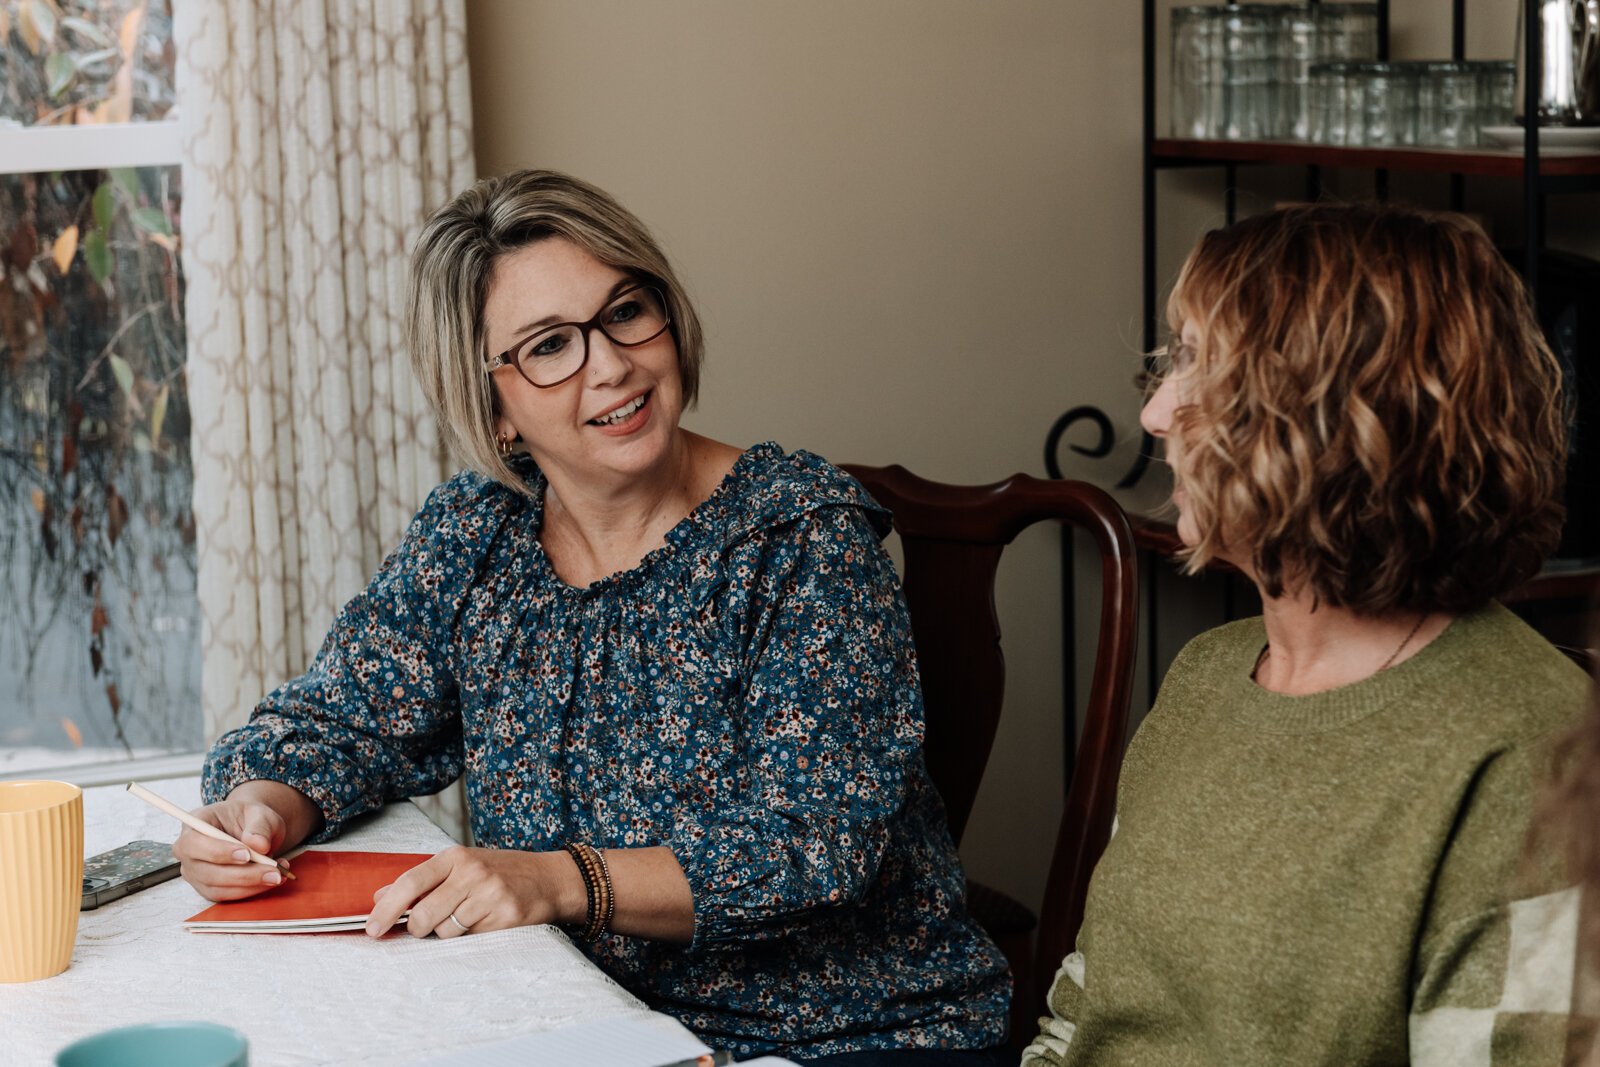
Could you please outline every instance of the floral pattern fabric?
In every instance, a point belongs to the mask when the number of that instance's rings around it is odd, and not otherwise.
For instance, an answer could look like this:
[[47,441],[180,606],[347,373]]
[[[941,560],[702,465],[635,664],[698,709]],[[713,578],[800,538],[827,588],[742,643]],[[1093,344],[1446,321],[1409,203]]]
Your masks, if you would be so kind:
[[544,852],[578,839],[602,848],[672,847],[694,892],[695,936],[687,947],[613,935],[585,947],[597,964],[655,1008],[676,1016],[709,1043],[745,1055],[773,1049],[808,1056],[877,1048],[988,1048],[1003,1039],[1010,984],[1004,958],[966,913],[962,873],[922,757],[923,707],[908,618],[893,567],[880,543],[888,517],[853,479],[814,456],[765,443],[745,451],[722,484],[635,567],[578,590],[557,577],[539,542],[544,480],[530,460],[517,468],[533,492],[527,496],[467,472],[438,487],[366,591],[344,607],[309,672],[266,697],[246,726],[221,738],[206,761],[205,797],[216,801],[242,781],[265,777],[294,785],[321,806],[330,837],[351,817],[464,778],[474,834],[481,846]]

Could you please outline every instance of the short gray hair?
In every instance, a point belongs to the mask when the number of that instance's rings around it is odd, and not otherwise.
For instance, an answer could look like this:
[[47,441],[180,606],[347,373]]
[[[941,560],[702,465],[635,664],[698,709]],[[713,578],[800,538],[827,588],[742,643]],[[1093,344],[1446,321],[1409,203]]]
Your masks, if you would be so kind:
[[564,237],[606,265],[661,288],[667,301],[686,408],[696,402],[703,343],[700,321],[667,259],[645,226],[610,195],[579,179],[548,170],[525,170],[477,182],[435,213],[425,225],[413,249],[408,280],[406,334],[414,371],[438,418],[446,444],[469,467],[520,492],[528,489],[496,449],[495,430],[498,402],[484,365],[488,357],[484,310],[495,264],[506,254],[549,237]]

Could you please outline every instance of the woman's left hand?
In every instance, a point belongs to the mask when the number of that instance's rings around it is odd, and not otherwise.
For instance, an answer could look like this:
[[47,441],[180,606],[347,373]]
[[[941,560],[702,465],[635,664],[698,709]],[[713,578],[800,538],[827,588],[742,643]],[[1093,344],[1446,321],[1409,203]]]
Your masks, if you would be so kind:
[[442,938],[528,925],[582,921],[587,905],[583,881],[571,859],[562,852],[540,853],[454,846],[415,867],[374,894],[375,903],[365,929],[368,935],[381,938],[410,909],[406,928],[413,936],[423,937],[432,932]]

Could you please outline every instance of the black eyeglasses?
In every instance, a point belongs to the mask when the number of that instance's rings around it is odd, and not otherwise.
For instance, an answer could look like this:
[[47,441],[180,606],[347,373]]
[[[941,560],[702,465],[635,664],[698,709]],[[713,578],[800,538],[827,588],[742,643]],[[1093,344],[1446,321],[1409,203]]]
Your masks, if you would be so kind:
[[665,298],[660,289],[651,285],[638,285],[617,294],[594,316],[585,322],[564,322],[543,328],[488,361],[487,370],[492,371],[509,364],[528,382],[538,388],[550,388],[563,383],[579,372],[587,362],[589,333],[597,328],[613,343],[622,347],[637,347],[658,337],[669,327],[670,319]]

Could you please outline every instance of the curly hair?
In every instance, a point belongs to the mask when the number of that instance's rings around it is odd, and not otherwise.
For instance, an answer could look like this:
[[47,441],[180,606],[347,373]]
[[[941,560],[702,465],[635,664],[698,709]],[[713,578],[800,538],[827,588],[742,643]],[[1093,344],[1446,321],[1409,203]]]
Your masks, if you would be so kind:
[[1184,554],[1191,573],[1218,557],[1248,558],[1263,592],[1274,597],[1292,591],[1369,616],[1392,611],[1469,611],[1533,575],[1560,537],[1566,440],[1560,369],[1539,328],[1520,280],[1479,227],[1463,217],[1372,205],[1314,205],[1280,209],[1207,234],[1190,255],[1167,304],[1174,338],[1190,323],[1198,337],[1173,423],[1181,444],[1172,461],[1200,535]]

